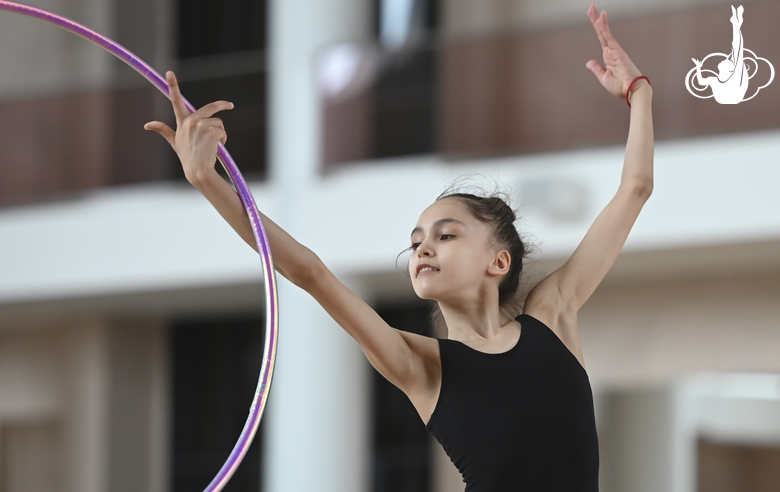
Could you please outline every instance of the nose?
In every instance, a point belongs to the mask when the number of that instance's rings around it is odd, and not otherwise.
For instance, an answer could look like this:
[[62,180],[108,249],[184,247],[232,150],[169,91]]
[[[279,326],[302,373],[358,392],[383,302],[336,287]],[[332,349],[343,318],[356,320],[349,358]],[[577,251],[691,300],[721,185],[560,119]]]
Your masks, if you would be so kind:
[[429,240],[425,239],[417,246],[416,253],[419,258],[432,256],[432,250],[429,245]]

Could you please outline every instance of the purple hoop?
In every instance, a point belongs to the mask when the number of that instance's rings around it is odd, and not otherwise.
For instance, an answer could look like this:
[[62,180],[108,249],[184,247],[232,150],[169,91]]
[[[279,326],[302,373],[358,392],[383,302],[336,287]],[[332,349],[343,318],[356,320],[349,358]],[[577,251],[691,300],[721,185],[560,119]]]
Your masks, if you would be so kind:
[[[203,492],[216,492],[221,490],[232,476],[245,455],[255,435],[266,404],[271,383],[276,354],[278,327],[278,294],[272,256],[267,235],[254,199],[244,179],[226,148],[220,142],[217,156],[231,179],[247,212],[261,259],[265,284],[266,324],[263,359],[257,388],[249,411],[249,415],[237,442],[225,463]],[[34,7],[8,1],[0,0],[0,9],[21,14],[48,22],[84,38],[111,53],[129,65],[153,84],[170,99],[169,90],[166,80],[150,66],[121,45],[71,20]],[[190,113],[196,109],[184,98],[184,102]]]

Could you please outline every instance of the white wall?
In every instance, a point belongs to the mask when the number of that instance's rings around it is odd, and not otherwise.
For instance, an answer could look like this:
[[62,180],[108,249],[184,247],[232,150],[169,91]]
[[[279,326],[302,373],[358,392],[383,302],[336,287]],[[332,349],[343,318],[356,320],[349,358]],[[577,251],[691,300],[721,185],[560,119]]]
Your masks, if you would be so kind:
[[[0,304],[248,282],[258,278],[260,267],[254,252],[240,241],[197,192],[186,185],[150,185],[92,192],[73,200],[0,210]],[[620,147],[572,152],[505,158],[479,162],[447,164],[433,157],[413,158],[346,167],[312,184],[308,193],[296,194],[303,215],[292,221],[279,218],[279,223],[312,249],[336,271],[350,275],[394,271],[396,254],[408,246],[408,235],[422,210],[459,174],[481,172],[512,188],[523,219],[520,226],[550,263],[569,256],[603,206],[611,199],[618,185],[623,151]],[[624,252],[646,252],[780,241],[780,195],[775,190],[780,178],[780,131],[754,133],[657,144],[655,190],[628,239]],[[278,203],[280,190],[265,184],[252,186],[259,205],[272,219],[281,216]],[[745,258],[712,256],[699,261],[718,270]],[[762,265],[777,264],[779,248],[768,248],[760,259]],[[643,275],[641,262],[631,267],[632,276]],[[676,265],[678,272],[695,261]],[[532,190],[547,190],[541,197]],[[657,265],[643,272],[651,275]]]

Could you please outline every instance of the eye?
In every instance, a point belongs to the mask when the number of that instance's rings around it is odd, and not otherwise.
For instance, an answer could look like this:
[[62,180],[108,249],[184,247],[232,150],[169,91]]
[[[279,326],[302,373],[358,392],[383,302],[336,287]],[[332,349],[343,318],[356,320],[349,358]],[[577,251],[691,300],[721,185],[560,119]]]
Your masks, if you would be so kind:
[[416,250],[419,246],[422,243],[416,242],[414,243],[412,243],[412,245],[410,247],[411,250]]
[[454,238],[455,236],[451,234],[443,234],[439,236],[440,241],[441,240],[445,240],[444,241]]

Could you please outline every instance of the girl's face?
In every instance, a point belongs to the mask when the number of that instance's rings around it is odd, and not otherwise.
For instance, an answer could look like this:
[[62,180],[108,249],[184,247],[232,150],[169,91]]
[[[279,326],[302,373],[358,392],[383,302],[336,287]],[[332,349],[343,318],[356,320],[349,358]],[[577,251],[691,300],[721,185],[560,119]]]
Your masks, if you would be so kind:
[[458,198],[451,197],[439,200],[425,210],[420,217],[411,235],[412,250],[409,265],[409,270],[414,290],[420,298],[455,303],[475,301],[484,296],[486,290],[497,287],[501,277],[507,271],[501,270],[499,249],[491,243],[492,230],[489,225],[476,219]]

